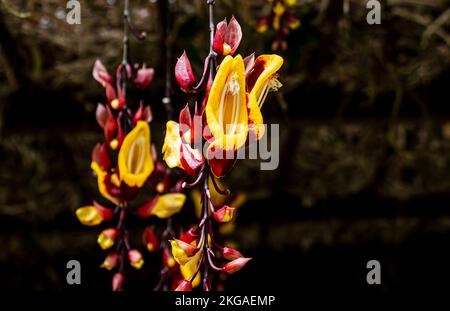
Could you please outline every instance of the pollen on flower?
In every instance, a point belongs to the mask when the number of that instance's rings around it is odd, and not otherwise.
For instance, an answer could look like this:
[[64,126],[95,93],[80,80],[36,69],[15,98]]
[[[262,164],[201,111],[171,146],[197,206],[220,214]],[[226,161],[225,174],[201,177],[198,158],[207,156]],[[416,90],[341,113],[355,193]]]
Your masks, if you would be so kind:
[[113,139],[110,143],[110,145],[111,149],[116,150],[118,147],[119,143],[117,139]]
[[233,73],[235,74],[231,77],[228,87],[228,90],[231,94],[236,95],[238,95],[240,90],[240,88],[238,80],[237,73]]
[[223,45],[223,55],[225,55],[226,56],[230,54],[231,50],[231,48],[229,44],[225,43]]
[[274,74],[270,80],[269,85],[269,91],[271,92],[275,92],[277,91],[282,87],[282,83],[278,80],[279,75],[277,74]]
[[119,99],[115,98],[117,99],[112,100],[111,103],[111,107],[114,109],[118,109],[120,105]]

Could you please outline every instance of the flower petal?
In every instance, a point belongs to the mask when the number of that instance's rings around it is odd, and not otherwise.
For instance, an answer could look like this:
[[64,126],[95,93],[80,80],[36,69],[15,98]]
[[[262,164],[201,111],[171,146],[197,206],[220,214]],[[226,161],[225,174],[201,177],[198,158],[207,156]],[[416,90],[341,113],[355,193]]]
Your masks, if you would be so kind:
[[171,193],[160,196],[154,207],[151,212],[151,214],[156,216],[162,219],[168,218],[179,212],[185,203],[186,197],[183,193]]
[[118,160],[120,176],[121,181],[125,182],[129,187],[142,187],[154,169],[154,165],[150,150],[150,129],[148,123],[144,121],[139,121],[134,129],[125,137],[120,150]]

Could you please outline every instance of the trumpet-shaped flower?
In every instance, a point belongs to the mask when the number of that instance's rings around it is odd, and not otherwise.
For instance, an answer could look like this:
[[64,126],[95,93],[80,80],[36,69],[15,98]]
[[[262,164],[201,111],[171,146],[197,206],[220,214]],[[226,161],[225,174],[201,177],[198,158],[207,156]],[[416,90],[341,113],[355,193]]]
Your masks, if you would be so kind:
[[119,164],[120,180],[122,181],[131,187],[142,187],[142,186],[148,178],[154,169],[154,165],[150,150],[150,129],[148,123],[144,121],[139,121],[136,126],[125,138],[119,153],[118,164]]

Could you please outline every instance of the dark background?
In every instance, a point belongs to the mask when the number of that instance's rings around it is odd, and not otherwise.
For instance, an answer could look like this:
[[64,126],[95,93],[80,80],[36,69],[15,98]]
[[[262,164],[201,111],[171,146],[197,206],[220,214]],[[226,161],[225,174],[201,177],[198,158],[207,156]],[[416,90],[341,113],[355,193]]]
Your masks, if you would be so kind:
[[[450,231],[450,111],[449,101],[450,77],[450,2],[441,0],[382,1],[382,24],[371,26],[366,23],[366,1],[316,1],[299,1],[291,10],[301,19],[302,25],[288,36],[288,50],[282,53],[286,62],[280,77],[284,84],[280,94],[271,96],[262,110],[266,123],[280,123],[280,168],[275,171],[259,171],[259,161],[241,161],[226,179],[231,191],[246,193],[248,200],[239,210],[235,231],[225,239],[237,244],[244,254],[255,258],[246,268],[226,281],[225,289],[366,289],[366,263],[373,258],[379,260],[382,267],[382,284],[375,289],[384,292],[399,289],[448,288]],[[91,148],[103,138],[93,116],[97,103],[104,100],[104,90],[90,77],[95,58],[100,58],[112,73],[121,59],[121,1],[82,1],[82,25],[70,26],[61,18],[65,5],[60,1],[12,1],[9,9],[0,5],[0,288],[38,290],[71,289],[66,284],[66,262],[74,258],[82,263],[82,289],[110,289],[110,273],[98,268],[104,255],[95,242],[99,229],[80,226],[73,211],[95,199],[101,200],[89,167]],[[148,32],[147,39],[141,43],[131,39],[131,59],[156,68],[155,80],[146,96],[153,109],[152,140],[161,148],[166,112],[161,102],[164,92],[166,60],[165,39],[169,40],[173,49],[172,62],[186,49],[198,74],[208,49],[208,31],[205,1],[177,1],[171,8],[174,25],[169,33],[164,28],[165,5],[145,1],[131,1],[133,20],[137,28]],[[234,14],[243,27],[244,35],[240,50],[243,55],[269,53],[274,33],[259,34],[255,30],[258,19],[270,12],[270,4],[265,1],[217,0],[217,21]],[[156,283],[160,263],[158,255],[145,254],[146,264],[142,271],[129,271],[127,289],[151,289]],[[153,222],[160,231],[165,222],[131,220],[132,238],[138,246],[143,226]],[[192,203],[188,203],[174,223],[186,223],[193,215]],[[174,108],[176,112],[186,103],[186,97],[173,86]],[[20,19],[11,8],[32,14]]]

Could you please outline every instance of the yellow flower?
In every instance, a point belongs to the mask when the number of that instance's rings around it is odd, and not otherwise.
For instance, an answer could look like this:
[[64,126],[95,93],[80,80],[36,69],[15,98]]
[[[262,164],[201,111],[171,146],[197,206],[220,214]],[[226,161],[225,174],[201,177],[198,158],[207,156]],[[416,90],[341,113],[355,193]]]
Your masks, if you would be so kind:
[[270,90],[271,91],[277,91],[282,85],[278,80],[277,72],[283,64],[283,58],[275,54],[269,55],[262,55],[257,58],[254,65],[252,69],[249,73],[247,78],[249,91],[251,95],[255,97],[259,108],[261,108]]
[[183,206],[185,202],[186,198],[185,194],[179,193],[169,193],[171,194],[166,194],[159,197],[155,205],[151,211],[151,214],[156,216],[162,219],[168,218],[179,212]]
[[214,145],[224,150],[238,149],[245,144],[247,138],[248,122],[248,115],[246,103],[245,70],[244,61],[239,54],[237,57],[227,56],[221,64],[211,88],[206,107],[206,114],[207,122],[212,134],[215,138]]
[[139,121],[135,127],[125,138],[119,153],[118,161],[120,177],[120,181],[124,182],[131,187],[142,187],[154,169],[154,165],[150,150],[150,129],[148,123],[144,121]]

